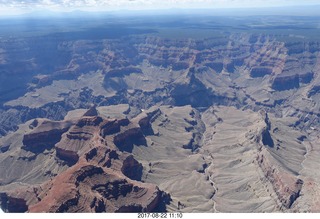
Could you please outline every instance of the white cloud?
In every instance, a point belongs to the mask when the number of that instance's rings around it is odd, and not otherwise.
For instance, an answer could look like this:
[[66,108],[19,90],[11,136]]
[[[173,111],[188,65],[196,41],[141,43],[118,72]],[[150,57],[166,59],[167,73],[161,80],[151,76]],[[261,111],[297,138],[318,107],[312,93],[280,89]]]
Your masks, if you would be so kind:
[[256,7],[284,6],[287,5],[302,5],[319,4],[319,0],[31,0],[27,1],[15,0],[10,1],[4,0],[0,0],[0,12],[23,11],[28,11],[43,8],[47,9],[60,10],[86,9],[89,10],[106,10],[129,9],[156,9],[179,8],[223,8]]

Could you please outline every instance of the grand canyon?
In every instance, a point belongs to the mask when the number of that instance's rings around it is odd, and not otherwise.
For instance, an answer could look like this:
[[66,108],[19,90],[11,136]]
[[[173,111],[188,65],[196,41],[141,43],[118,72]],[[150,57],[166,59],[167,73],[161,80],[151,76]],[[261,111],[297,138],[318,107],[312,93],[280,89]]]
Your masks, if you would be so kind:
[[320,96],[320,29],[318,16],[216,16],[206,12],[196,14],[138,15],[99,14],[95,16],[85,13],[78,15],[67,13],[61,17],[43,18],[29,16],[23,19],[0,20],[0,205],[4,212],[205,212],[320,212],[319,134]]

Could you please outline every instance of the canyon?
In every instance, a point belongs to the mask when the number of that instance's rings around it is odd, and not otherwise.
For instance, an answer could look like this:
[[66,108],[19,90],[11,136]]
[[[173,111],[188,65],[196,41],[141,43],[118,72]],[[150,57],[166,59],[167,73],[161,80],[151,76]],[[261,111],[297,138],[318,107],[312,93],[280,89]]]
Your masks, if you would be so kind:
[[[0,33],[0,206],[6,212],[246,212],[319,212],[318,195],[320,190],[318,169],[320,165],[317,160],[319,140],[320,40],[316,37],[320,30],[315,24],[316,18],[305,19],[299,23],[300,17],[277,17],[285,28],[280,28],[271,21],[267,25],[264,17],[253,18],[200,16],[193,19],[180,15],[174,24],[167,21],[146,21],[140,17],[133,19],[121,18],[118,25],[107,25],[74,31],[48,32],[47,27],[31,36],[10,37]],[[306,25],[311,31],[303,31]]]

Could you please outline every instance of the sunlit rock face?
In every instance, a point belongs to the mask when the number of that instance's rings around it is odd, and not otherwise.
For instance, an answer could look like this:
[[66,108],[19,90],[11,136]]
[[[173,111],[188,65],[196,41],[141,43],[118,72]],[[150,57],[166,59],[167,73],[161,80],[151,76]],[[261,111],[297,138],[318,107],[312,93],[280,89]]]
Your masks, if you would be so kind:
[[209,212],[319,212],[319,164],[318,160],[320,100],[320,49],[318,20],[313,17],[275,16],[251,17],[242,16],[218,17],[210,15],[185,15],[115,17],[107,15],[103,17],[69,18],[67,24],[57,20],[30,19],[32,25],[25,27],[26,22],[16,22],[11,27],[17,27],[13,37],[8,24],[1,20],[0,47],[0,205],[5,212],[150,212],[154,211]]
[[[0,194],[1,205],[9,212],[142,212],[152,212],[162,203],[162,193],[156,185],[141,182],[143,166],[129,153],[122,150],[134,143],[138,146],[140,142],[146,142],[139,125],[131,122],[120,123],[122,128],[105,136],[103,130],[118,122],[117,119],[107,119],[98,115],[98,111],[92,108],[81,116],[74,115],[72,120],[54,121],[38,119],[36,123],[31,121],[11,136],[11,140],[15,139],[17,135],[21,135],[22,140],[10,145],[9,151],[18,150],[21,155],[12,157],[14,172],[9,171],[2,167],[6,163],[2,161],[1,172],[7,175],[7,179],[0,182],[5,185]],[[23,181],[23,186],[7,181],[10,177],[14,181]],[[26,169],[19,169],[20,165],[30,166]],[[119,142],[117,136],[121,136]],[[37,172],[36,176],[31,172]],[[51,135],[56,137],[50,139]],[[144,143],[143,147],[148,146]],[[46,145],[54,145],[49,147]]]

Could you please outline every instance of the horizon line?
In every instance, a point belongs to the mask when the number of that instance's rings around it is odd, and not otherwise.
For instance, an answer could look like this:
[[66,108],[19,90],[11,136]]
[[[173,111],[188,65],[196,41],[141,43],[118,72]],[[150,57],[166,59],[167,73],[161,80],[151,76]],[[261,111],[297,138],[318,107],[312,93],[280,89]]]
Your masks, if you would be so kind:
[[[313,7],[320,7],[320,2],[319,4],[309,5],[293,5],[285,6],[281,5],[269,6],[263,6],[259,7],[255,6],[249,7],[211,7],[203,8],[205,7],[191,8],[178,8],[178,7],[155,9],[157,8],[142,8],[136,9],[132,8],[118,9],[104,9],[92,8],[88,9],[80,8],[62,10],[58,10],[47,8],[39,9],[26,12],[23,12],[15,14],[6,14],[0,15],[0,18],[9,17],[9,18],[29,16],[31,17],[35,15],[40,15],[49,17],[55,15],[69,15],[77,13],[85,13],[90,14],[96,13],[103,14],[101,13],[112,14],[121,14],[126,13],[133,14],[142,13],[147,14],[156,12],[158,15],[162,13],[168,12],[172,13],[173,12],[181,12],[204,11],[236,11],[241,12],[255,10],[259,10],[255,12],[263,11],[266,12],[269,10],[280,9],[286,9],[286,12],[290,12],[290,9],[299,9],[301,12],[301,7],[310,9],[318,12],[317,8]],[[274,15],[275,11],[269,15]],[[314,16],[313,14],[308,16]]]

